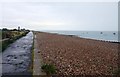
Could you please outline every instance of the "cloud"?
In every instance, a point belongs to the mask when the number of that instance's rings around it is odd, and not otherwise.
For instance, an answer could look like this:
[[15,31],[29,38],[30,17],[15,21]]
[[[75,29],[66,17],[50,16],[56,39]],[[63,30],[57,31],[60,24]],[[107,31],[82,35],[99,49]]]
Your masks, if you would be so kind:
[[[2,27],[14,28],[18,26],[19,25],[22,27],[37,30],[117,30],[118,26],[117,24],[118,22],[118,10],[117,3],[115,2],[72,2],[74,3],[68,2],[13,2],[11,3],[3,3],[2,6]],[[10,25],[12,26],[9,26]]]
[[1,2],[118,2],[120,0],[1,0]]

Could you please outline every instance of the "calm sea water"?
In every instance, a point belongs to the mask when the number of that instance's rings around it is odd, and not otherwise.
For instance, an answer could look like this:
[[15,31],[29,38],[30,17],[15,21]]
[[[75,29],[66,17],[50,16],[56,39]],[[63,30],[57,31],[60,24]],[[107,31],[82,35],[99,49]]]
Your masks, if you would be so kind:
[[55,33],[67,35],[75,35],[79,37],[93,39],[106,41],[119,42],[120,42],[120,41],[118,41],[118,32],[116,31],[43,31],[46,32]]

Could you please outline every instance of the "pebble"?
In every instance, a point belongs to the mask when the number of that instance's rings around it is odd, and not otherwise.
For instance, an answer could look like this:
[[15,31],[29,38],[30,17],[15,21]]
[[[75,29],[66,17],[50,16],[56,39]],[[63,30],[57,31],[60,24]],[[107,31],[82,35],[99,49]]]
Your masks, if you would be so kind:
[[[70,37],[59,35],[55,35],[48,33],[39,33],[36,35],[38,40],[39,40],[38,45],[39,45],[39,49],[41,49],[41,53],[45,63],[49,63],[54,62],[53,64],[57,66],[57,74],[61,74],[68,75],[72,74],[73,75],[85,74],[89,75],[91,72],[91,74],[95,74],[100,72],[102,74],[107,74],[111,75],[111,73],[105,71],[112,71],[107,68],[103,66],[105,65],[108,66],[110,64],[115,67],[116,65],[117,67],[117,61],[115,60],[117,57],[117,52],[116,48],[117,44],[114,43],[114,44],[107,42],[98,41],[94,40],[85,39],[76,37]],[[116,69],[118,68],[114,68],[112,69]],[[109,56],[109,58],[106,57]]]

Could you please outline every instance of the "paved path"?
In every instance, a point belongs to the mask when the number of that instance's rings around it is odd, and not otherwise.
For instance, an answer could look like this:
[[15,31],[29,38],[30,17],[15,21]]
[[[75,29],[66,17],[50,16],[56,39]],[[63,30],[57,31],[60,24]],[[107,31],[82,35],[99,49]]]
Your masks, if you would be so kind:
[[0,66],[2,66],[2,74],[5,75],[17,75],[15,74],[20,75],[18,74],[23,75],[30,74],[28,70],[31,60],[31,50],[33,42],[33,33],[31,32],[26,35],[26,36],[19,39],[12,44],[2,53],[0,53],[1,56],[0,57],[2,57],[2,62],[0,62]]
[[43,72],[42,71],[41,69],[42,61],[39,53],[41,52],[38,50],[38,48],[37,44],[38,46],[36,36],[35,34],[34,43],[34,57],[33,70],[33,75],[47,75]]

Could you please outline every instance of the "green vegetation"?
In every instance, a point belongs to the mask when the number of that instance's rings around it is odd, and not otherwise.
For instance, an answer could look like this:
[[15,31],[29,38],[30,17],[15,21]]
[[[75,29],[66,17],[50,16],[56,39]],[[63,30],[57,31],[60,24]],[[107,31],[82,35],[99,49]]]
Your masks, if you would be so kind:
[[1,30],[3,31],[1,32],[0,33],[1,37],[2,35],[2,40],[0,42],[0,47],[1,45],[0,50],[3,51],[10,45],[8,44],[10,44],[14,42],[16,40],[26,35],[29,31],[30,30],[20,30],[12,29],[14,30],[9,30],[5,28]]
[[2,31],[2,39],[6,39],[7,38],[11,39],[16,38],[18,37],[18,39],[20,35],[24,35],[22,36],[26,35],[27,32],[28,34],[29,30],[25,30],[21,29],[23,30],[19,30],[13,29],[14,30],[9,30],[5,28],[3,28]]
[[45,64],[41,66],[42,70],[45,72],[46,72],[47,75],[55,74],[56,73],[56,69],[54,65],[49,64]]
[[[2,50],[2,41],[0,41],[0,53]],[[2,40],[2,32],[0,28],[0,40]]]
[[114,77],[120,76],[120,68],[119,68],[113,72]]

